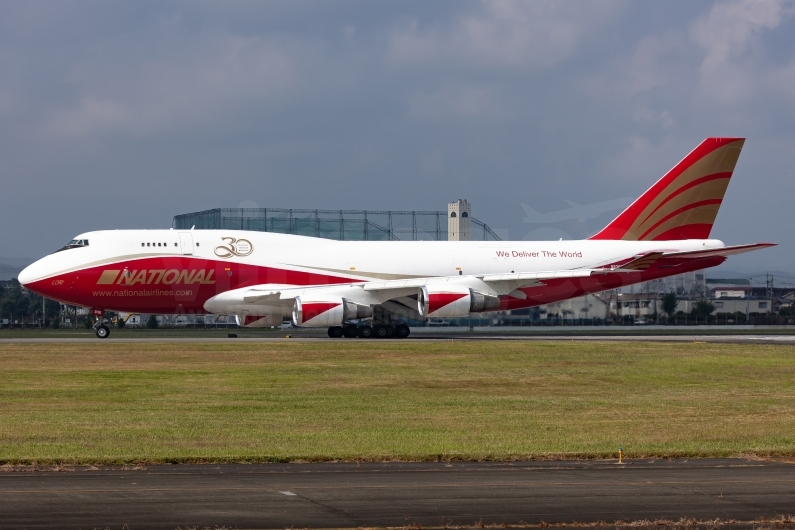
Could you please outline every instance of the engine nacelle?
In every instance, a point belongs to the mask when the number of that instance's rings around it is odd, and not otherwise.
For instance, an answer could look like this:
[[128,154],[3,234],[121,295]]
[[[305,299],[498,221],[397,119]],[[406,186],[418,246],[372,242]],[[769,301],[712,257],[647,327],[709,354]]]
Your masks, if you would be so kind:
[[305,296],[296,296],[292,313],[293,325],[303,327],[328,327],[339,326],[347,321],[372,317],[373,309],[369,306],[360,305],[340,297],[331,297],[313,298]]
[[448,318],[464,317],[474,312],[479,312],[498,308],[500,304],[499,297],[479,292],[466,287],[444,286],[422,286],[418,294],[418,311],[423,317]]
[[283,322],[283,316],[280,314],[271,314],[262,316],[256,315],[245,314],[243,315],[236,315],[237,322],[239,326],[249,328],[258,328],[278,326]]

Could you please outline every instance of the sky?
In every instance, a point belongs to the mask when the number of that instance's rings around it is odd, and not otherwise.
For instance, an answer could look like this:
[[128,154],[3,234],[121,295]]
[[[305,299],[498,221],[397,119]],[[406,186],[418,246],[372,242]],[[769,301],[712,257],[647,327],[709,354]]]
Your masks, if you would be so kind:
[[[473,204],[473,214],[507,239],[577,239],[595,233],[709,135],[748,137],[711,236],[731,244],[774,240],[780,247],[730,259],[731,270],[795,270],[793,218],[795,153],[795,3],[775,0],[633,2],[629,1],[271,1],[0,2],[0,256],[38,259],[86,230],[124,228],[169,228],[175,214],[220,207],[441,210],[453,199],[466,198]],[[560,219],[571,204],[612,208],[585,218]],[[529,217],[522,204],[543,215]]]

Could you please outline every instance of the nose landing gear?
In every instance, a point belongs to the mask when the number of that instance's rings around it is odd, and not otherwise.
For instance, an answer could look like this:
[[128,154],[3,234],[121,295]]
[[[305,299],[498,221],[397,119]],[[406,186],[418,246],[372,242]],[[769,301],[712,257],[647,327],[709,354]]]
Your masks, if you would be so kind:
[[97,338],[104,339],[110,336],[110,329],[102,323],[102,321],[104,314],[104,310],[100,309],[92,309],[92,314],[97,318],[93,326]]

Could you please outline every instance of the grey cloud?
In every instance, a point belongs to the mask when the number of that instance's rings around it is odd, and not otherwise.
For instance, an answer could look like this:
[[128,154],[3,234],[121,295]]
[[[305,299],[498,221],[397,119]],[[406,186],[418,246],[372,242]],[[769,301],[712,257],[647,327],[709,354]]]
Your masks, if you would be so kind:
[[79,64],[69,75],[69,82],[85,95],[72,107],[58,112],[48,126],[53,132],[80,135],[111,132],[141,136],[168,134],[189,127],[208,126],[239,106],[256,102],[269,102],[275,106],[277,98],[289,96],[299,83],[299,64],[313,60],[300,52],[311,55],[304,43],[284,41],[277,42],[231,35],[201,35],[181,43],[176,49],[154,58],[136,56],[118,65],[106,56],[92,64]]
[[[763,262],[795,271],[787,199],[795,193],[792,121],[795,117],[795,24],[792,2],[695,2],[676,0],[667,3],[550,1],[526,2],[301,2],[142,2],[134,3],[76,2],[4,3],[0,7],[0,235],[7,255],[35,257],[56,248],[79,232],[97,228],[168,227],[173,214],[252,201],[265,207],[387,209],[442,209],[451,198],[468,197],[476,217],[518,239],[529,232],[521,202],[543,214],[567,208],[566,200],[585,206],[640,194],[707,135],[749,136],[713,234],[732,243],[777,239],[781,248],[731,260],[732,267],[758,270]],[[589,237],[617,213],[606,212],[580,223],[577,218],[533,232],[532,237]]]
[[468,70],[480,71],[497,69],[523,72],[546,68],[572,56],[582,42],[584,35],[602,25],[616,11],[614,2],[603,2],[599,4],[558,2],[553,0],[542,0],[534,2],[524,2],[509,0],[483,1],[476,9],[453,17],[448,23],[431,27],[422,26],[417,19],[407,20],[391,34],[387,55],[388,60],[395,65],[408,66],[444,63]]

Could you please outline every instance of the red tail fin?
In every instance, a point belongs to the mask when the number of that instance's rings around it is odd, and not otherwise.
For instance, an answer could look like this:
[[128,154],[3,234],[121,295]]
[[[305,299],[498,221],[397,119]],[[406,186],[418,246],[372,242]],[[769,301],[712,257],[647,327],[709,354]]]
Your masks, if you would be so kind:
[[606,240],[662,240],[707,239],[709,235],[745,140],[744,138],[708,138],[697,147],[608,225],[589,239]]

